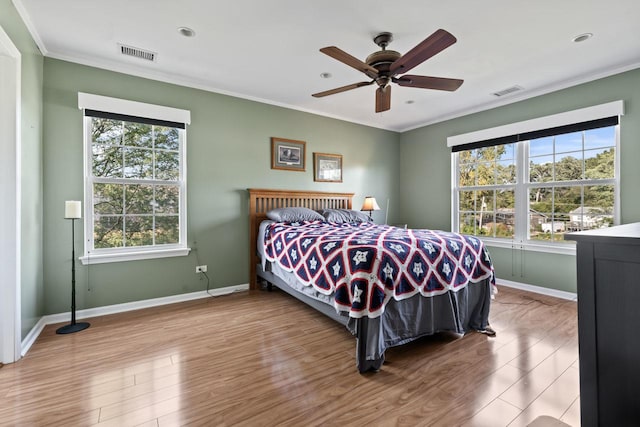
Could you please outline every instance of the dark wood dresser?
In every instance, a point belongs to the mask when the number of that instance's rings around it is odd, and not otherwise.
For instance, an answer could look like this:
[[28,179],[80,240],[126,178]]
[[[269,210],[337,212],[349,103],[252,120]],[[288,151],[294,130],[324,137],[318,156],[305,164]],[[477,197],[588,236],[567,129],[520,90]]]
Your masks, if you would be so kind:
[[564,239],[577,241],[577,278],[580,378],[581,427],[598,426],[640,426],[640,222],[601,229],[567,234]]

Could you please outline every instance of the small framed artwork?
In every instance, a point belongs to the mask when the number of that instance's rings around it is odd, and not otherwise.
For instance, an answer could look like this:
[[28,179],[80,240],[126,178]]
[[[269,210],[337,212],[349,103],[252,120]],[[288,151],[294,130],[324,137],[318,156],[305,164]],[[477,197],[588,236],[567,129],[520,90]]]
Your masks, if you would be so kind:
[[314,161],[314,181],[323,182],[342,182],[342,155],[322,153],[313,153]]
[[294,140],[272,137],[271,139],[272,169],[277,169],[297,171],[305,172],[305,142],[303,141]]

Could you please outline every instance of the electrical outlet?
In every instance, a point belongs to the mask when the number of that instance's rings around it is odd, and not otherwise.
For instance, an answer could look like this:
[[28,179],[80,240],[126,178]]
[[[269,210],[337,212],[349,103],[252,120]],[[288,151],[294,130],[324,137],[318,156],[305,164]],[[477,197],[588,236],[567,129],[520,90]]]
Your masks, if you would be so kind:
[[196,273],[202,273],[207,272],[207,265],[199,265],[201,266],[196,266]]

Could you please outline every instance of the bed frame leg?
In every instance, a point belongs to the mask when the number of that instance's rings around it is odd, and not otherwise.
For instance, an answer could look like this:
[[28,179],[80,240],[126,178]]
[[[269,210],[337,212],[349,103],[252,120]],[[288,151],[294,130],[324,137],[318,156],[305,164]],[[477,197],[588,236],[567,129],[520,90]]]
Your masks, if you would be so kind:
[[356,320],[356,362],[358,369],[359,373],[364,373],[368,371],[369,367],[366,359],[367,341],[367,336],[366,332],[368,329],[368,317],[362,317]]

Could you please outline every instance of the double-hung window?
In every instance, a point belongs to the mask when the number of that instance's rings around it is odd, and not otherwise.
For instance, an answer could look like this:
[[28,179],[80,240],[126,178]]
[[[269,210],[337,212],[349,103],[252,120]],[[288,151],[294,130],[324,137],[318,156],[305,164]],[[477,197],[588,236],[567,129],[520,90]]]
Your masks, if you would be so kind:
[[96,263],[186,255],[189,250],[186,243],[186,126],[190,120],[188,111],[100,96],[79,93],[79,105],[84,111],[85,187],[85,253],[82,259],[84,263]]
[[448,144],[452,147],[453,180],[452,185],[452,230],[482,237],[495,246],[527,247],[531,249],[563,252],[574,249],[564,239],[564,234],[568,232],[608,227],[618,223],[619,151],[619,117],[622,113],[622,101],[609,104],[449,138]]

